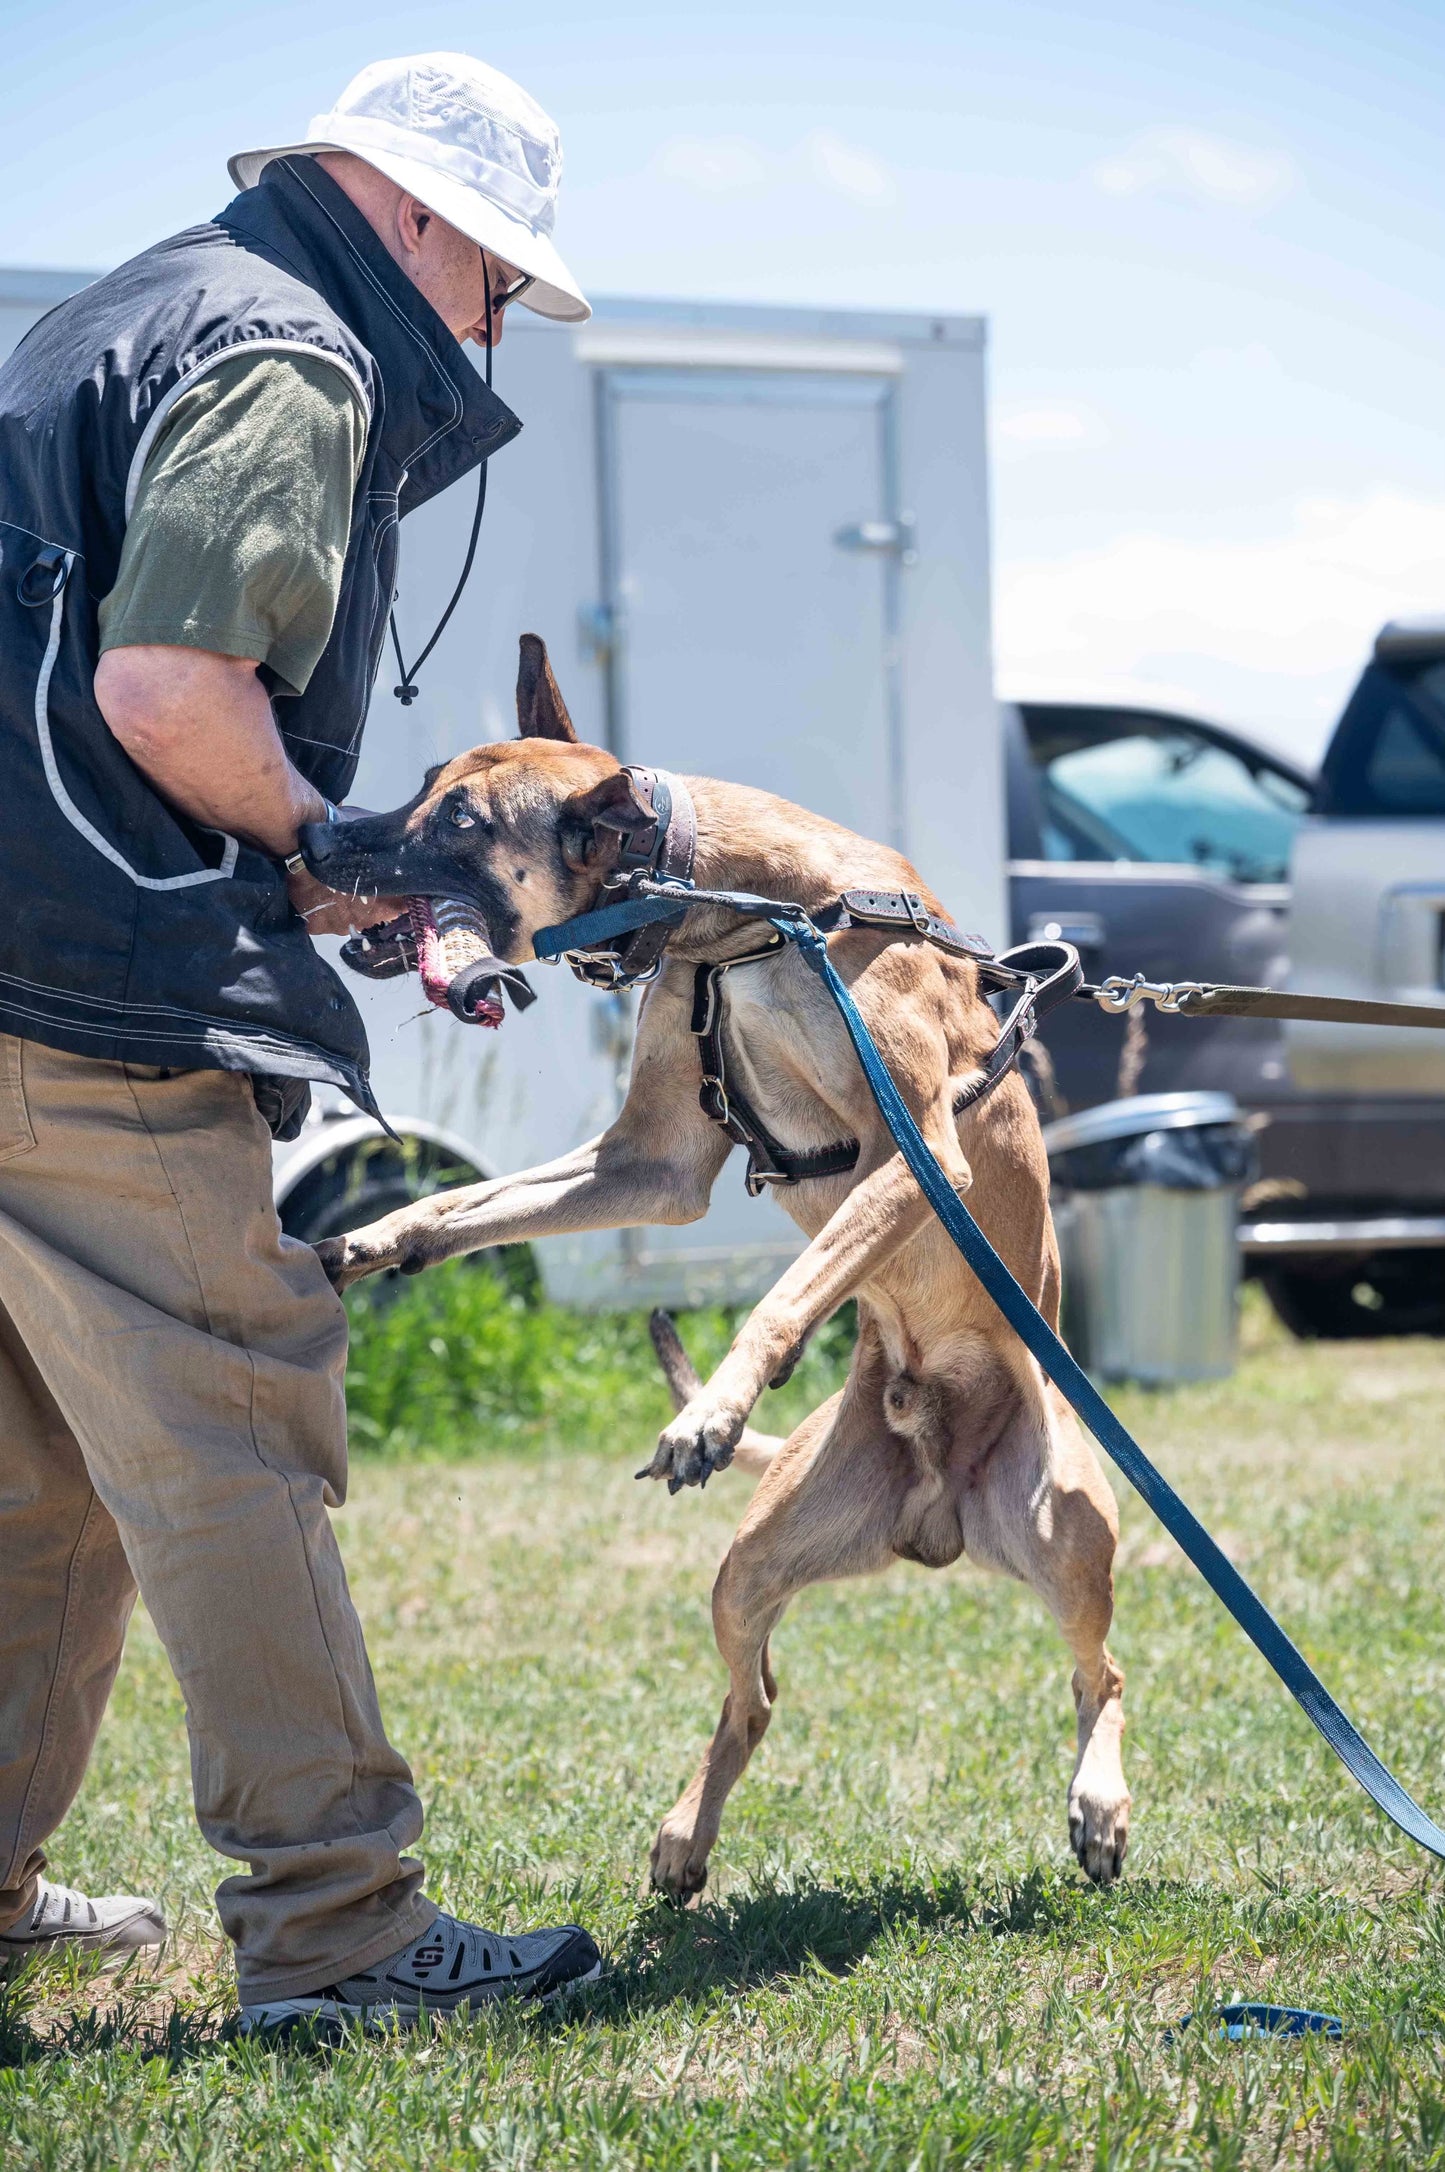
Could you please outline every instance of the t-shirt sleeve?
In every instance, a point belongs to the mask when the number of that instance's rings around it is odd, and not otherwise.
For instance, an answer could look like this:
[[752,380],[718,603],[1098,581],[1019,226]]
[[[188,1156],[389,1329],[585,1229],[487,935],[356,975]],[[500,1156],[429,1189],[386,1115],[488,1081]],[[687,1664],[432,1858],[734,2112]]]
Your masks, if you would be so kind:
[[99,608],[100,651],[151,644],[205,649],[266,664],[284,685],[303,692],[328,640],[335,615],[368,422],[356,385],[325,357],[240,353],[215,366],[177,399],[147,456],[122,549],[117,581]]

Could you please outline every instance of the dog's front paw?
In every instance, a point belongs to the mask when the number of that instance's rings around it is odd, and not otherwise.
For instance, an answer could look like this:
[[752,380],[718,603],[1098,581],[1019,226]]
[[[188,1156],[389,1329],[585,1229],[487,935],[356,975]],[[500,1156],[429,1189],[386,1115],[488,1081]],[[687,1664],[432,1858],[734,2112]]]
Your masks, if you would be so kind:
[[707,1883],[708,1846],[694,1830],[692,1819],[675,1810],[662,1823],[651,1852],[650,1875],[654,1889],[676,1901],[685,1902],[696,1896]]
[[705,1486],[712,1473],[728,1466],[746,1425],[746,1415],[698,1402],[688,1404],[661,1435],[651,1461],[637,1476],[667,1480],[669,1492],[674,1494],[685,1486]]
[[412,1274],[421,1271],[427,1262],[412,1253],[406,1242],[390,1231],[385,1221],[365,1229],[322,1240],[314,1247],[333,1286],[338,1292],[371,1275],[393,1269]]

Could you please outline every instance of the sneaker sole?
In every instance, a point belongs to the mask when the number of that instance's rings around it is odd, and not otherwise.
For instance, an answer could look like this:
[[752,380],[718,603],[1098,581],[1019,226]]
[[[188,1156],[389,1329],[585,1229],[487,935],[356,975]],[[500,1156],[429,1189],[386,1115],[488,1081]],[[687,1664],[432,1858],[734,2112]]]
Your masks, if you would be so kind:
[[487,1999],[446,2005],[439,2003],[414,2008],[383,2002],[366,2006],[327,1999],[305,1998],[273,2001],[241,2012],[239,2035],[275,2042],[302,2035],[327,2044],[341,2043],[352,2034],[380,2036],[417,2027],[459,2013],[475,2014],[510,2000],[548,2005],[601,1978],[603,1964],[600,1958],[587,1972],[544,1991],[501,1991]]

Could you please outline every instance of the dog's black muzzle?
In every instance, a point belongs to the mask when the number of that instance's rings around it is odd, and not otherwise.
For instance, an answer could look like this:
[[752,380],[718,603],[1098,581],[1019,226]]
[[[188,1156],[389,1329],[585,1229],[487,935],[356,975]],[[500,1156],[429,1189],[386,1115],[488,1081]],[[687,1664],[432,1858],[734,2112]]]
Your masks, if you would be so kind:
[[406,835],[395,815],[342,815],[337,822],[304,824],[299,831],[300,852],[307,869],[321,882],[343,894],[464,900],[475,907],[503,939],[513,914],[484,871],[429,835]]
[[336,891],[379,895],[426,894],[413,869],[402,864],[412,855],[392,816],[342,815],[337,821],[305,823],[299,830],[299,851],[308,870],[317,879]]

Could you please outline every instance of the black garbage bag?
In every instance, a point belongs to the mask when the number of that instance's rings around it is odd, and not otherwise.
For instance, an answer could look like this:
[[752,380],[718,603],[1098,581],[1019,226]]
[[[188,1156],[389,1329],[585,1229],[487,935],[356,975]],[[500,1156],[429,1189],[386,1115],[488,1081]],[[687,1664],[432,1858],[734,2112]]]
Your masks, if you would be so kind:
[[1203,1191],[1250,1184],[1258,1174],[1258,1150],[1253,1132],[1239,1122],[1146,1131],[1130,1136],[1059,1150],[1050,1158],[1054,1184],[1063,1189],[1094,1191],[1146,1184],[1179,1191]]

